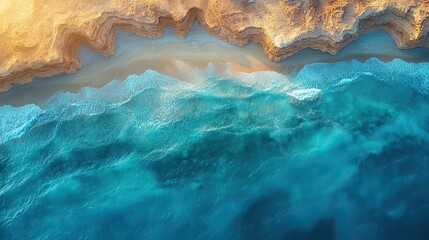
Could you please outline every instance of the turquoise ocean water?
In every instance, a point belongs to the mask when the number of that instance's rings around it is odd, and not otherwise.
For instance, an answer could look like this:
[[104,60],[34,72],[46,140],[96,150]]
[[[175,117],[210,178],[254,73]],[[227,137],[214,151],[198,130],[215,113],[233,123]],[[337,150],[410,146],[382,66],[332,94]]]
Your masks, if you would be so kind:
[[429,225],[429,63],[409,63],[398,60],[385,63],[374,58],[364,62],[315,63],[307,65],[297,73],[288,76],[267,72],[244,74],[242,78],[230,79],[211,77],[199,84],[193,85],[150,71],[140,76],[131,76],[125,81],[114,81],[102,88],[84,88],[78,93],[57,93],[40,106],[28,105],[22,107],[0,106],[0,239],[282,239],[428,239]]

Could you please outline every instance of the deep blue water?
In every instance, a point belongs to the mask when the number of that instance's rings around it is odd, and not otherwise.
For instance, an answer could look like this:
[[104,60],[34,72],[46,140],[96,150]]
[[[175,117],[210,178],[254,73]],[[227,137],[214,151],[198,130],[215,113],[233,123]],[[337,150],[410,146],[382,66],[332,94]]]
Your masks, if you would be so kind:
[[30,105],[18,108],[6,106],[0,108],[0,239],[301,239],[428,239],[429,229],[429,63],[412,64],[397,60],[387,63],[372,59],[365,63],[345,62],[326,64],[311,64],[292,76],[283,76],[269,72],[246,75],[239,79],[220,79],[213,77],[197,85],[192,85],[149,71],[141,76],[130,76],[125,82],[115,81],[100,89],[84,88],[78,94],[58,93],[41,106]]

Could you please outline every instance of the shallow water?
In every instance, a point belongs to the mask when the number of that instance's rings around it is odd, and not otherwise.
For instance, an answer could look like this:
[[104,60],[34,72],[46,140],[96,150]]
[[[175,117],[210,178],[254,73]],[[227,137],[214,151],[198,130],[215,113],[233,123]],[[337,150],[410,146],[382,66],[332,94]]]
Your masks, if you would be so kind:
[[185,39],[178,38],[171,29],[167,29],[163,37],[156,40],[144,38],[125,32],[118,31],[115,54],[109,58],[105,58],[84,46],[80,50],[78,55],[83,67],[74,74],[62,74],[46,78],[36,78],[33,82],[22,85],[16,85],[8,92],[0,93],[0,106],[7,104],[15,106],[21,106],[32,103],[40,104],[57,91],[63,91],[76,92],[84,86],[102,87],[114,79],[123,80],[132,74],[141,75],[147,70],[154,70],[164,75],[171,76],[190,83],[198,83],[213,75],[220,77],[239,77],[239,73],[251,73],[257,71],[272,71],[285,74],[289,74],[298,71],[304,66],[311,63],[332,62],[355,60],[364,61],[375,56],[384,61],[390,61],[396,58],[409,62],[429,62],[429,48],[419,48],[403,50],[397,48],[395,42],[386,32],[379,30],[362,34],[358,39],[345,46],[336,56],[316,50],[305,49],[280,62],[273,62],[268,60],[260,45],[252,43],[243,47],[238,47],[217,39],[195,24]]
[[357,61],[348,62],[308,64],[296,74],[284,75],[273,72],[242,73],[236,78],[210,77],[196,84],[188,83],[150,71],[140,76],[131,76],[125,81],[115,81],[100,89],[86,87],[78,93],[58,93],[39,106],[29,105],[19,108],[8,106],[0,107],[0,179],[3,184],[0,188],[0,239],[296,239],[427,239],[429,226],[429,104],[429,63],[412,64],[399,60],[387,63],[371,59],[363,64]]

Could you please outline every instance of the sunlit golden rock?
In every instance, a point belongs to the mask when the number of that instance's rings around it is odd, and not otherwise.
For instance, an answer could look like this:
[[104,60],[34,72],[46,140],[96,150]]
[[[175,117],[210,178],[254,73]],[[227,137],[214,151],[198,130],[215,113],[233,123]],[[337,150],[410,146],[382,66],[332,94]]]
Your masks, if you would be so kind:
[[76,51],[82,43],[86,43],[101,54],[107,56],[114,53],[115,33],[119,28],[134,32],[145,37],[160,38],[166,26],[173,26],[178,36],[184,37],[193,23],[197,20],[209,32],[222,39],[238,45],[243,45],[251,41],[260,43],[270,59],[278,61],[304,48],[314,48],[334,54],[347,43],[356,38],[360,33],[376,28],[384,29],[390,33],[399,47],[404,48],[429,45],[429,0],[380,0],[376,1],[366,0],[257,0],[247,1],[225,0],[69,0],[1,0],[0,5],[0,37],[1,41],[0,60],[0,88],[3,92],[14,83],[24,83],[36,76],[47,76],[63,72],[72,73],[81,66],[76,56]]

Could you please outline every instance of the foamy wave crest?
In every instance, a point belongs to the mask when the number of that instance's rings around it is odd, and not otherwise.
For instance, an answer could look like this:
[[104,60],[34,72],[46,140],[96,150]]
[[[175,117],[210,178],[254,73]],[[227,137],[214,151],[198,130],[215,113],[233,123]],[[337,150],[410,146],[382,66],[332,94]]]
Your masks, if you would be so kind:
[[355,79],[360,76],[370,75],[375,77],[380,81],[398,84],[401,86],[409,86],[420,92],[420,93],[429,94],[429,63],[408,63],[398,59],[386,63],[376,58],[372,58],[363,63],[355,60],[350,62],[326,63],[318,63],[306,65],[296,76],[297,80],[305,85],[318,88],[325,88],[337,84],[346,79]]
[[425,239],[427,226],[429,192],[427,185],[429,178],[429,104],[423,81],[427,65],[416,65],[398,61],[384,64],[372,59],[365,63],[354,62],[309,65],[293,77],[270,72],[239,74],[234,78],[209,77],[199,84],[190,84],[150,71],[140,76],[131,76],[125,81],[114,81],[102,88],[85,88],[77,93],[58,93],[41,106],[29,105],[18,109],[7,105],[0,108],[0,239],[99,239],[265,239],[311,239],[315,236],[324,236],[328,239],[393,239],[398,238]]
[[6,140],[13,138],[18,137],[25,133],[25,132],[32,124],[43,111],[42,109],[35,105],[27,105],[25,106],[16,108],[11,106],[4,106],[0,107],[1,118],[0,119],[0,143]]

